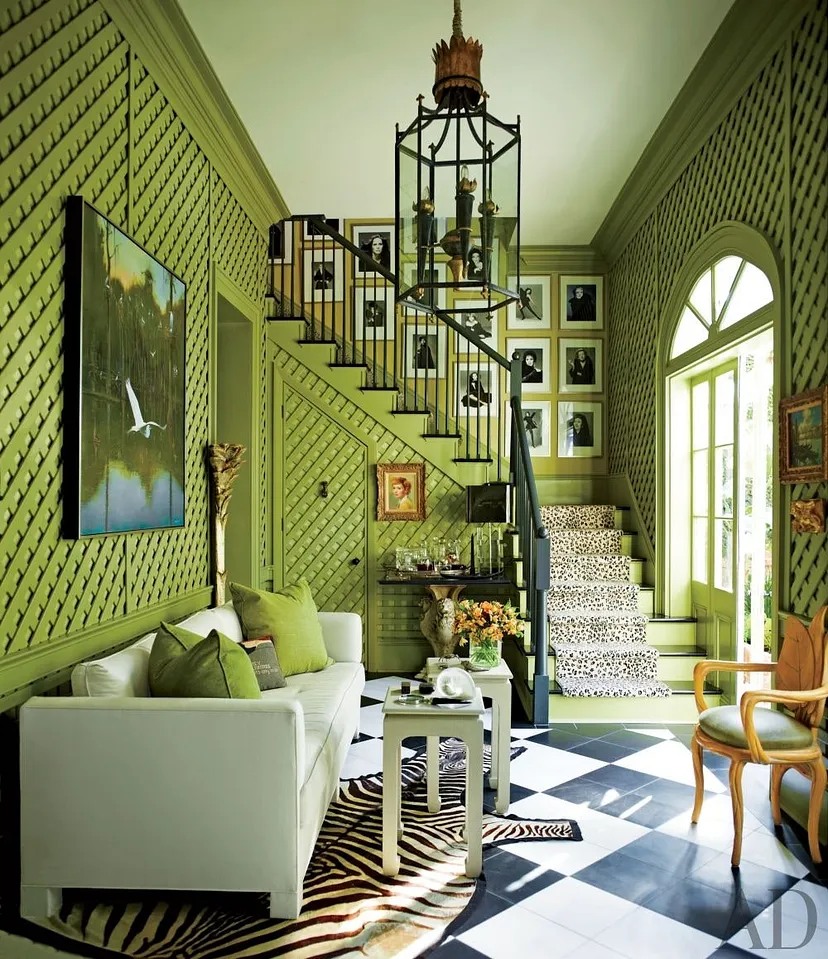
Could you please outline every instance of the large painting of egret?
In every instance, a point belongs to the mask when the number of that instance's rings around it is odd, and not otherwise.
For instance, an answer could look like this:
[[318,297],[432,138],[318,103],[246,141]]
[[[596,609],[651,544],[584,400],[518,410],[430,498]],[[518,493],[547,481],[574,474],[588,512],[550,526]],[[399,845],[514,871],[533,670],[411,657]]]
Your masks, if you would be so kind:
[[185,432],[186,292],[184,282],[80,197],[68,197],[66,227],[66,382],[65,407],[67,430],[65,473],[67,488],[64,519],[66,535],[72,537],[184,526],[185,510]]

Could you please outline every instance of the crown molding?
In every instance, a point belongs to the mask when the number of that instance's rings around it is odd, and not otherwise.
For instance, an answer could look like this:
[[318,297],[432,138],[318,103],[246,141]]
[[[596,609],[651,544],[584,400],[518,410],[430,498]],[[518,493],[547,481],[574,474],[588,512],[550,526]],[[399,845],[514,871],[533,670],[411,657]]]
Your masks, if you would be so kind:
[[134,50],[146,65],[160,88],[219,174],[248,213],[261,233],[266,235],[270,224],[290,215],[286,203],[176,0],[101,0],[102,5]]
[[[598,251],[589,245],[550,246],[521,246],[520,253],[521,273],[529,275],[537,273],[586,274],[603,273],[607,270],[606,261]],[[512,254],[509,259],[509,269],[513,271],[515,258]]]
[[591,244],[602,252],[611,266],[660,201],[743,93],[787,39],[791,31],[816,5],[819,0],[736,0],[649,142],[594,237]]

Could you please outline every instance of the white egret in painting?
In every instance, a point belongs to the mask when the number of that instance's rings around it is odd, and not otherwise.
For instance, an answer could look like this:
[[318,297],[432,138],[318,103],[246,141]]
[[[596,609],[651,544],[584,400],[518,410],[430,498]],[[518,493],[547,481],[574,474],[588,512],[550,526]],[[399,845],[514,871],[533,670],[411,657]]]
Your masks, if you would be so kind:
[[141,432],[146,438],[150,438],[151,427],[155,427],[162,430],[166,430],[167,426],[163,426],[153,421],[144,421],[138,400],[129,378],[127,378],[125,384],[128,398],[135,423],[127,432]]

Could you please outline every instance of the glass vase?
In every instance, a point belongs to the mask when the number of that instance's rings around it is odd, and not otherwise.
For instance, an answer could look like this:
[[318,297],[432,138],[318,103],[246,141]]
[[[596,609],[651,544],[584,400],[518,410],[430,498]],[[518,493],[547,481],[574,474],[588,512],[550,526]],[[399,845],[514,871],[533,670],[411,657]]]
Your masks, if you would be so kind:
[[488,641],[481,643],[471,642],[469,652],[469,660],[472,667],[479,669],[489,669],[497,667],[501,660],[501,643]]

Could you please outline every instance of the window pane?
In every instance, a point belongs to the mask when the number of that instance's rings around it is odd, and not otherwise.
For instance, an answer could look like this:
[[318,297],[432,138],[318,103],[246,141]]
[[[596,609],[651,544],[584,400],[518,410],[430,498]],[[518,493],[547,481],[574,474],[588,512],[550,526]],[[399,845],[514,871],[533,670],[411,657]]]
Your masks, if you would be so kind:
[[694,451],[692,467],[693,471],[692,482],[692,512],[694,516],[704,517],[708,515],[708,450]]
[[708,335],[708,330],[689,307],[685,307],[676,332],[671,353],[671,358],[678,357],[693,347],[705,341]]
[[712,322],[711,310],[712,308],[712,270],[707,270],[698,280],[690,296],[690,302],[702,318],[709,326]]
[[733,517],[733,510],[734,477],[733,475],[734,449],[731,445],[716,448],[715,455],[714,515],[721,517]]
[[731,370],[715,377],[715,445],[722,445],[732,443],[734,438],[733,432],[735,371]]
[[714,271],[715,305],[715,317],[719,316],[732,286],[742,259],[732,255],[724,258],[715,264]]
[[692,390],[692,432],[693,450],[709,446],[708,428],[709,416],[709,384],[706,380],[695,385]]
[[773,300],[773,292],[771,286],[765,274],[752,264],[747,262],[737,283],[734,292],[720,323],[720,329],[726,329]]
[[708,521],[704,518],[694,518],[692,522],[692,580],[706,584],[707,580],[707,539]]
[[714,520],[714,584],[717,588],[732,592],[733,552],[732,520],[728,519]]

